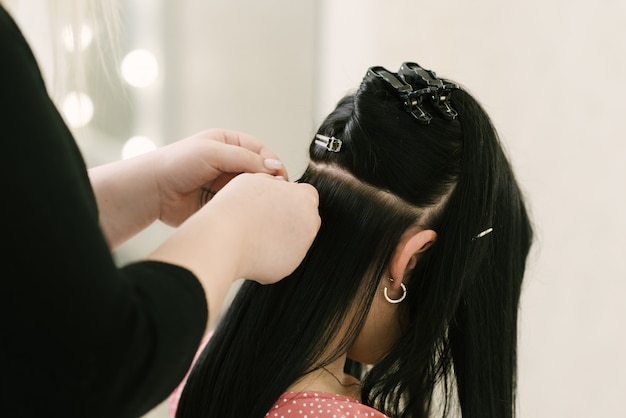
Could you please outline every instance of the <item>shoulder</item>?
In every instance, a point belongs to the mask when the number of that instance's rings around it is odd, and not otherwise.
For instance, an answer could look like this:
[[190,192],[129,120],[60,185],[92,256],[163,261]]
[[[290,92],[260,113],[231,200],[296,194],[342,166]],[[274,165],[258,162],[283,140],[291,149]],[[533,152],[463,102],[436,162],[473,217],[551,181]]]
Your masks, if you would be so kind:
[[362,404],[356,399],[340,395],[336,395],[320,392],[286,392],[277,401],[266,415],[266,417],[273,418],[288,418],[292,417],[305,418],[345,418],[358,417],[385,418],[386,416],[377,410]]

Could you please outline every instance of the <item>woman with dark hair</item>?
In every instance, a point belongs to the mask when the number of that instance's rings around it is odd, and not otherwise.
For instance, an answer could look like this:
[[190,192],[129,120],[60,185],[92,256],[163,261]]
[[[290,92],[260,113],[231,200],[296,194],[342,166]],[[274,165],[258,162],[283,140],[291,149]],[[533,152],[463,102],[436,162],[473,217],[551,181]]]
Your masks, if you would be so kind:
[[502,418],[515,416],[517,313],[526,260],[532,241],[532,231],[523,197],[491,121],[479,103],[463,89],[414,63],[404,63],[397,74],[376,66],[369,69],[358,91],[343,98],[322,124],[310,146],[310,164],[300,181],[314,185],[320,194],[321,229],[306,258],[293,274],[273,285],[263,286],[253,282],[244,283],[190,374],[178,406],[177,417],[354,416],[428,417],[437,414],[450,417],[458,407],[463,417]]

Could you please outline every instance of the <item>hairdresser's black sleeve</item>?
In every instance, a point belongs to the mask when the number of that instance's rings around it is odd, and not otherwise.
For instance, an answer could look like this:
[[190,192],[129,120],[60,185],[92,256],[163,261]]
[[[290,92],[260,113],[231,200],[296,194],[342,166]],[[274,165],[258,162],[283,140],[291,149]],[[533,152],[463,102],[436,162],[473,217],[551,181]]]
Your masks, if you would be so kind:
[[2,249],[0,255],[0,346],[1,412],[2,416],[139,417],[165,398],[185,375],[205,328],[208,313],[202,286],[189,271],[176,266],[155,262],[136,263],[120,269],[116,266],[98,224],[97,206],[82,157],[70,133],[47,95],[37,64],[21,33],[4,9],[0,8],[0,175]]

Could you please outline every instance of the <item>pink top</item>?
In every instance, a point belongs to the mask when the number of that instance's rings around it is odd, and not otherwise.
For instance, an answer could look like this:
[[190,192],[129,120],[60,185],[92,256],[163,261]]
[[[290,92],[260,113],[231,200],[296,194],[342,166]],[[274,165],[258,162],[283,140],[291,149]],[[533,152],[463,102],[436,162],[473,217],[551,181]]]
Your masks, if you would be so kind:
[[362,404],[355,398],[321,392],[286,392],[277,400],[265,417],[274,418],[359,418],[365,417],[376,418],[389,418],[375,409]]
[[205,336],[201,342],[192,362],[192,365],[182,381],[176,388],[170,396],[168,400],[168,408],[170,417],[174,418],[176,414],[178,404],[184,388],[192,368],[213,334],[213,330]]

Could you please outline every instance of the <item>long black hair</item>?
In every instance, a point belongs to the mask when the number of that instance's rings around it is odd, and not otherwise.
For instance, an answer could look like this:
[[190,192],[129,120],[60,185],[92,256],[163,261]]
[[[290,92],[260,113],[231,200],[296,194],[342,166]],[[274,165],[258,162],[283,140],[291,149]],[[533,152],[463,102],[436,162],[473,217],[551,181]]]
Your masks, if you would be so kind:
[[[357,91],[344,97],[321,125],[317,133],[342,139],[341,152],[330,152],[312,141],[309,152],[311,163],[300,180],[315,185],[320,195],[321,229],[304,261],[292,274],[276,284],[265,286],[247,280],[242,286],[191,373],[179,403],[177,417],[263,417],[280,395],[302,376],[334,361],[352,345],[365,321],[385,269],[402,234],[414,224],[437,231],[437,240],[421,259],[406,282],[408,297],[402,304],[408,320],[399,340],[375,366],[361,369],[362,402],[394,417],[427,417],[437,408],[447,416],[458,403],[463,417],[504,418],[515,416],[517,313],[523,274],[533,235],[523,197],[491,121],[477,101],[462,88],[453,92],[450,103],[460,116],[455,120],[446,120],[433,109],[431,124],[421,124],[405,110],[399,98],[379,79],[366,77]],[[340,344],[331,355],[326,355],[328,342],[340,337]],[[494,232],[480,239],[475,236],[490,227]],[[351,323],[346,334],[344,323],[349,317]]]

